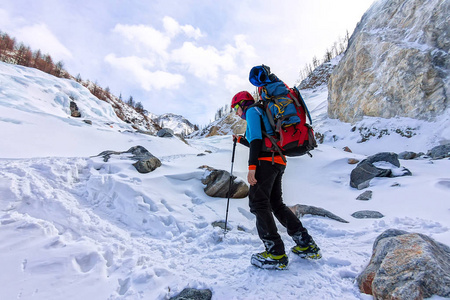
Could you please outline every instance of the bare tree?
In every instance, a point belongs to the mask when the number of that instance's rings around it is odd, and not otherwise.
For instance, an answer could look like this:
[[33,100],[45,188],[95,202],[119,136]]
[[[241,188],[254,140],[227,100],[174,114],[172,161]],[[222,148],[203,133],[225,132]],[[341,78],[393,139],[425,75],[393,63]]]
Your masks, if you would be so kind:
[[127,104],[132,107],[136,106],[135,105],[135,104],[134,100],[132,96],[131,95],[126,103]]
[[141,102],[136,102],[135,106],[135,110],[140,113],[143,113],[144,112],[144,108]]
[[53,68],[54,66],[53,61],[50,55],[46,54],[43,58],[43,69],[41,69],[42,71],[47,73],[52,74]]
[[324,62],[329,62],[333,57],[332,50],[327,49],[325,54],[324,57]]
[[42,59],[42,54],[39,48],[38,50],[33,53],[33,60],[31,66],[35,68],[37,68],[39,64],[39,63]]
[[316,56],[314,56],[313,59],[312,64],[313,62],[313,67],[315,68],[320,65],[320,63]]
[[58,61],[55,66],[55,76],[60,77],[62,77],[62,74],[64,70],[63,71],[64,63],[62,61]]

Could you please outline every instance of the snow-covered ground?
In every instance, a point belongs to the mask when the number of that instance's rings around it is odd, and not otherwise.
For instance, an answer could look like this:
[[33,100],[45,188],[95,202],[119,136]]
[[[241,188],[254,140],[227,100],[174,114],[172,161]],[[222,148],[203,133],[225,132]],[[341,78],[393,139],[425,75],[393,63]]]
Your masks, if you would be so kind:
[[[190,140],[188,145],[176,138],[160,138],[134,133],[129,125],[120,121],[107,103],[96,100],[81,86],[73,82],[52,77],[35,70],[0,63],[0,299],[168,299],[187,287],[212,289],[214,299],[369,299],[373,298],[360,293],[354,279],[369,262],[374,239],[387,228],[395,228],[426,234],[440,242],[450,245],[450,160],[402,160],[401,164],[412,172],[412,176],[392,178],[377,178],[371,181],[372,199],[368,201],[355,200],[363,192],[349,187],[349,175],[354,166],[347,163],[348,158],[360,159],[380,151],[426,151],[444,140],[450,140],[448,113],[434,123],[407,119],[384,120],[369,117],[356,125],[392,129],[390,134],[361,143],[358,130],[352,131],[353,126],[326,118],[326,88],[303,92],[319,130],[326,133],[323,144],[313,151],[313,159],[307,156],[289,159],[284,182],[284,200],[289,205],[304,204],[322,207],[349,221],[345,224],[318,216],[303,216],[302,221],[322,249],[323,259],[316,261],[303,260],[289,253],[290,262],[288,271],[270,271],[258,269],[250,265],[250,254],[264,250],[255,230],[255,220],[248,208],[248,199],[231,199],[228,220],[233,229],[224,237],[222,230],[211,226],[212,222],[225,219],[227,199],[209,197],[204,193],[201,179],[205,173],[199,166],[206,165],[230,171],[232,143],[230,135]],[[162,161],[162,166],[149,174],[139,174],[125,155],[114,156],[106,163],[96,155],[105,150],[124,151],[135,145],[143,146]],[[238,145],[233,174],[246,179],[248,150]],[[350,214],[360,210],[377,210],[386,216],[381,219],[354,219]],[[80,120],[70,117],[69,96],[75,97],[83,115]],[[394,133],[397,124],[416,129],[413,137],[408,139]],[[280,231],[287,248],[294,244],[280,225]],[[83,119],[92,119],[93,125],[84,123]],[[347,145],[354,153],[342,151]]]

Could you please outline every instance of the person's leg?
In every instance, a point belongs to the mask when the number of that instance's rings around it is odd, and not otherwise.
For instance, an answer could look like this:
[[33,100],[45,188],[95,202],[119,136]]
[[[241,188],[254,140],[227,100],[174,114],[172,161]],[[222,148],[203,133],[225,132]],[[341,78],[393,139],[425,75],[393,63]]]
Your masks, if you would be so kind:
[[278,175],[278,170],[271,165],[270,161],[269,163],[261,162],[256,169],[256,174],[257,184],[250,187],[249,196],[249,202],[250,210],[256,217],[256,225],[259,237],[260,237],[264,244],[267,252],[276,255],[280,255],[285,253],[284,244],[277,230],[270,203],[270,198],[271,192],[274,182]]
[[298,233],[306,231],[298,217],[287,207],[283,201],[282,194],[282,177],[284,173],[285,166],[279,165],[274,165],[274,168],[280,169],[276,178],[275,178],[270,197],[270,201],[271,207],[275,216],[278,220],[287,230],[287,232],[291,237]]
[[292,252],[304,258],[312,258],[316,259],[321,258],[320,249],[309,234],[306,228],[304,228],[300,220],[284,203],[282,197],[282,176],[284,172],[285,166],[277,165],[276,167],[280,169],[273,185],[270,200],[271,206],[275,216],[284,227],[286,227],[288,233],[297,245],[292,248]]

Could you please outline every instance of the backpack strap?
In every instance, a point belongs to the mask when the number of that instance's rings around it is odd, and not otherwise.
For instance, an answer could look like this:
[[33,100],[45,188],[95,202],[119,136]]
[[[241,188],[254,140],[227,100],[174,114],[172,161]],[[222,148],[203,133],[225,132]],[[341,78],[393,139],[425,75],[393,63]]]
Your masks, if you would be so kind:
[[[273,150],[276,150],[280,155],[284,163],[288,162],[287,161],[285,156],[282,152],[281,148],[277,145],[277,143],[276,139],[272,136],[268,135],[266,131],[264,130],[262,130],[263,136],[267,137],[270,141],[271,141]],[[272,163],[274,163],[274,153],[276,152],[273,152],[272,157]],[[261,118],[261,123],[262,121],[262,116]]]
[[[287,161],[285,156],[282,152],[281,148],[278,146],[277,141],[273,136],[268,135],[268,134],[265,129],[265,127],[262,115],[260,115],[261,133],[262,131],[263,141],[263,146],[264,144],[264,137],[268,138],[272,144],[272,149],[279,153],[284,163],[288,162]],[[273,151],[272,152],[272,164],[274,164],[274,156],[275,152]]]
[[290,89],[289,95],[291,99],[295,102],[296,106],[302,106],[309,120],[309,122],[312,126],[312,119],[309,111],[304,100],[299,91],[297,88],[298,87],[292,87],[294,88]]

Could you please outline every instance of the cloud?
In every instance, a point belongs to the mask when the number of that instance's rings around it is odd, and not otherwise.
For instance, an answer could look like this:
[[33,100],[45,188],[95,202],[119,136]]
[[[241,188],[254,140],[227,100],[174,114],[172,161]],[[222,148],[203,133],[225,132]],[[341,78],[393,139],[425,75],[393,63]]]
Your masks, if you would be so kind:
[[[164,71],[151,71],[150,68],[154,67],[154,63],[151,60],[134,56],[124,57],[116,57],[115,54],[109,54],[105,57],[105,61],[117,69],[126,73],[124,77],[134,82],[137,82],[144,90],[148,91],[156,89],[156,90],[165,89],[178,89],[180,85],[184,83],[185,79],[182,75],[169,73]],[[129,78],[130,75],[133,78]]]
[[26,26],[16,29],[13,33],[18,41],[23,41],[33,49],[35,50],[40,49],[44,53],[49,53],[54,59],[59,60],[70,59],[72,58],[72,54],[57,38],[48,28],[46,24],[34,24],[36,25]]
[[238,65],[248,67],[248,62],[254,60],[257,56],[255,53],[254,47],[248,44],[244,35],[237,35],[234,39],[235,45],[225,45],[224,50],[219,50],[215,47],[209,46],[204,47],[198,46],[191,42],[185,42],[182,47],[172,51],[170,59],[175,62],[183,64],[187,66],[189,72],[197,77],[210,83],[229,72],[238,72],[237,67]]
[[166,32],[169,36],[174,37],[179,34],[183,33],[187,36],[196,40],[204,36],[205,36],[201,31],[199,28],[194,28],[193,26],[189,25],[180,26],[180,24],[174,19],[170,17],[167,16],[163,18],[163,25]]
[[134,45],[136,49],[147,51],[153,51],[160,55],[166,55],[166,50],[170,44],[171,40],[170,37],[159,31],[151,27],[143,25],[129,25],[117,24],[113,30],[113,32],[118,33]]
[[181,48],[172,51],[171,58],[174,62],[181,63],[188,66],[188,71],[195,75],[198,78],[208,81],[216,79],[218,76],[219,68],[228,69],[235,67],[232,55],[225,53],[221,53],[215,48],[210,46],[204,47],[198,47],[190,42],[185,42]]

